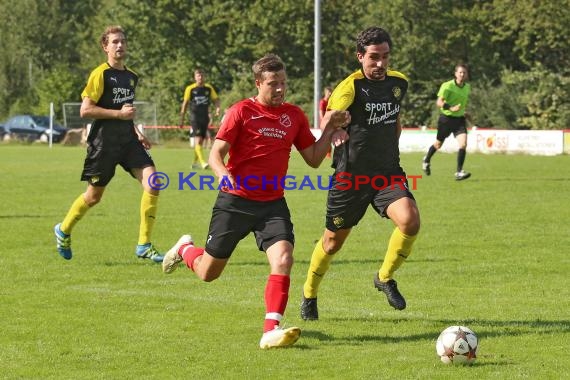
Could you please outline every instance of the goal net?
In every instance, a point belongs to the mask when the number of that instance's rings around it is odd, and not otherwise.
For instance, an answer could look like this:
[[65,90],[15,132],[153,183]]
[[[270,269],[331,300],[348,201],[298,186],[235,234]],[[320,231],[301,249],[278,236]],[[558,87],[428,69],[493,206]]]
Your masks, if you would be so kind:
[[[67,103],[63,103],[63,123],[66,128],[84,128],[93,121],[90,119],[81,118],[80,111],[81,103],[77,102],[71,102]],[[135,101],[134,104],[137,110],[136,114],[135,125],[141,125],[143,129],[146,126],[157,126],[157,118],[156,103],[145,101]],[[144,130],[145,135],[154,143],[160,143],[159,139],[160,137],[159,130],[150,128]]]

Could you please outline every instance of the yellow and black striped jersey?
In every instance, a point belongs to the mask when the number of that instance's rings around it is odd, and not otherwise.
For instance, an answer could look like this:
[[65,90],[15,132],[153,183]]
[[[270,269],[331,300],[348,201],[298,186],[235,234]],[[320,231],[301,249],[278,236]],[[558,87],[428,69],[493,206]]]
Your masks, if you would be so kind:
[[[95,102],[97,106],[108,109],[120,110],[124,104],[133,104],[135,97],[135,91],[139,78],[135,72],[127,68],[123,70],[119,70],[112,67],[107,63],[103,63],[93,70],[90,75],[86,86],[81,95],[82,98],[88,97]],[[100,125],[110,125],[118,129],[122,126],[132,128],[134,124],[133,120],[105,119],[95,120],[92,127]]]
[[[123,70],[116,69],[112,67],[107,63],[103,63],[93,70],[90,75],[87,83],[81,95],[82,98],[88,97],[95,102],[97,106],[108,109],[120,110],[124,104],[133,104],[135,97],[135,91],[139,78],[135,72],[127,68]],[[93,121],[88,138],[90,140],[95,139],[102,140],[112,144],[122,144],[137,138],[134,129],[134,120],[108,119],[97,119]]]
[[351,115],[351,122],[347,129],[350,137],[347,143],[335,149],[333,164],[337,172],[343,171],[358,174],[395,173],[400,171],[399,146],[399,140],[397,124],[402,100],[408,90],[408,79],[404,74],[389,69],[384,80],[377,81],[366,78],[362,71],[358,70],[347,77],[335,88],[329,100],[328,109],[337,110],[348,110]]
[[195,82],[185,88],[183,101],[189,101],[191,117],[204,118],[208,116],[210,104],[218,99],[218,95],[213,86],[207,83],[202,86],[198,86]]

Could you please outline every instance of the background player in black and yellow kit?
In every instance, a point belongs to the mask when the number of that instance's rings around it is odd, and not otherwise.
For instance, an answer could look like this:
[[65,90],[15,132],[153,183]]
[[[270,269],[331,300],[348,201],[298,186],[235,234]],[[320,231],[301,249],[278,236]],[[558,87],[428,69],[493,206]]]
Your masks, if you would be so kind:
[[203,145],[207,134],[210,121],[210,106],[213,102],[215,106],[215,115],[220,116],[220,103],[218,95],[213,86],[205,82],[205,75],[201,69],[196,69],[194,73],[194,78],[195,82],[186,87],[180,113],[180,127],[184,126],[184,117],[190,104],[190,122],[192,129],[191,137],[194,136],[195,142],[194,144],[195,154],[194,162],[191,168],[198,168],[200,167],[204,169],[208,167],[207,161],[203,156]]
[[107,61],[96,68],[91,72],[86,86],[82,93],[81,117],[94,119],[87,139],[88,147],[81,180],[88,182],[87,190],[76,199],[62,222],[55,226],[57,249],[61,256],[68,260],[72,258],[71,241],[71,232],[76,223],[85,215],[87,211],[101,200],[106,187],[114,175],[116,166],[120,165],[143,185],[143,191],[140,206],[140,214],[141,218],[138,243],[135,253],[138,257],[149,259],[155,262],[162,262],[163,256],[155,249],[150,240],[150,236],[155,221],[159,192],[149,184],[149,180],[156,171],[154,163],[147,151],[150,147],[150,142],[134,125],[136,110],[133,104],[135,97],[135,91],[138,81],[138,75],[124,65],[127,55],[127,39],[121,26],[109,26],[101,37],[100,43],[107,56]]
[[[371,27],[361,32],[357,37],[357,57],[362,67],[342,81],[334,90],[328,104],[328,110],[348,110],[351,116],[351,122],[347,128],[349,139],[345,144],[335,148],[333,160],[335,171],[331,188],[328,193],[325,232],[315,246],[303,290],[301,317],[306,320],[318,320],[317,294],[321,281],[328,270],[334,254],[338,252],[354,226],[360,221],[369,205],[381,216],[391,219],[395,225],[382,265],[374,275],[374,284],[377,289],[385,293],[391,306],[400,310],[406,307],[405,300],[398,290],[393,275],[409,255],[420,228],[420,215],[413,196],[408,189],[406,175],[400,165],[398,142],[401,133],[400,114],[401,102],[408,88],[408,80],[402,73],[388,69],[392,44],[389,34],[381,28]],[[356,176],[371,179],[371,183],[359,185],[358,190],[354,181]],[[388,180],[387,187],[383,180],[374,182],[374,177]],[[345,181],[353,184],[350,188]]]

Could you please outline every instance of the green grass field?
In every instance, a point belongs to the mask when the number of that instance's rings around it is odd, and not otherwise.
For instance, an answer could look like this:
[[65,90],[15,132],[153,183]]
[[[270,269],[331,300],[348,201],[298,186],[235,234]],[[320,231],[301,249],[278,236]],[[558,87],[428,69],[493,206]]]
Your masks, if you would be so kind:
[[[158,265],[136,259],[134,252],[138,231],[140,188],[120,167],[102,202],[79,223],[73,233],[74,259],[65,262],[56,252],[52,229],[86,185],[79,181],[84,155],[84,148],[0,145],[0,221],[2,229],[0,308],[0,379],[227,379],[558,379],[570,376],[570,302],[570,156],[549,157],[468,155],[466,165],[474,177],[461,183],[454,180],[455,155],[437,154],[432,161],[432,176],[421,178],[414,193],[422,215],[422,230],[409,260],[397,273],[396,278],[409,306],[404,312],[389,308],[384,295],[375,290],[372,279],[382,260],[392,225],[369,210],[337,257],[323,282],[319,296],[320,321],[306,323],[299,318],[299,300],[311,252],[323,229],[326,191],[288,191],[297,240],[289,304],[283,325],[298,325],[303,331],[301,339],[292,348],[266,351],[258,349],[264,314],[263,292],[269,269],[264,255],[256,250],[253,235],[242,241],[221,278],[211,283],[202,283],[184,267],[167,277]],[[184,233],[191,232],[197,244],[203,246],[216,191],[176,190],[177,172],[190,173],[191,149],[152,149],[159,170],[168,174],[174,182],[162,192],[153,241],[164,252]],[[446,366],[435,356],[435,340],[442,329],[460,323],[473,329],[481,339],[478,362],[472,367]],[[290,175],[330,175],[328,163],[318,170],[310,169],[294,152]],[[408,174],[420,174],[421,154],[402,155],[402,163]]]

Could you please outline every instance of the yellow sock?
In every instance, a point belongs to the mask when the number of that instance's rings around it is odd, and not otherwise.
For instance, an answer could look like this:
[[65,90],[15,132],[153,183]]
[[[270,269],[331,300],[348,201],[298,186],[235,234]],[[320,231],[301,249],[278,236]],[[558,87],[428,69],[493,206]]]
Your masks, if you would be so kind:
[[158,199],[158,195],[154,195],[144,191],[141,198],[140,209],[140,215],[141,219],[140,224],[138,244],[140,245],[150,243],[150,237],[154,224],[156,216],[157,207]]
[[202,165],[205,163],[202,152],[202,148],[201,145],[197,144],[195,147],[195,160],[197,157],[198,162]]
[[398,227],[396,227],[391,236],[383,263],[379,271],[379,278],[383,283],[391,279],[395,271],[400,267],[410,254],[413,244],[416,239],[417,235],[411,236],[402,233]]
[[86,213],[91,207],[86,203],[84,198],[84,194],[79,195],[72,204],[62,223],[61,222],[60,230],[66,234],[70,234],[75,225]]
[[303,290],[305,298],[316,298],[317,296],[318,288],[324,276],[328,270],[331,262],[334,255],[329,255],[325,253],[322,243],[322,237],[320,238],[315,247],[311,259],[310,266],[308,270],[306,282],[305,281]]

